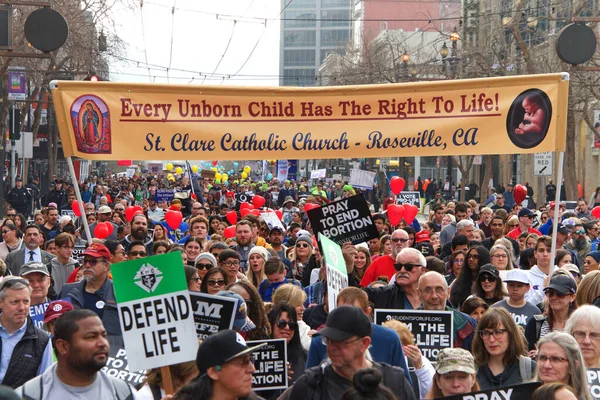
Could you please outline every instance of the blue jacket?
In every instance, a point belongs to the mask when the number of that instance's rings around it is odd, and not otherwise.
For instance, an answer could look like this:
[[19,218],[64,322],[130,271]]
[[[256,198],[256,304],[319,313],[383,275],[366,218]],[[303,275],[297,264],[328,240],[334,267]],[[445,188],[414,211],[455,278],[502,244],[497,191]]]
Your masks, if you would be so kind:
[[[386,327],[377,324],[373,324],[371,347],[369,349],[373,361],[385,363],[402,368],[408,381],[412,384],[411,378],[408,369],[400,340],[396,332]],[[322,342],[322,336],[314,336],[311,341],[307,359],[306,369],[320,365],[321,362],[327,358],[326,346]]]

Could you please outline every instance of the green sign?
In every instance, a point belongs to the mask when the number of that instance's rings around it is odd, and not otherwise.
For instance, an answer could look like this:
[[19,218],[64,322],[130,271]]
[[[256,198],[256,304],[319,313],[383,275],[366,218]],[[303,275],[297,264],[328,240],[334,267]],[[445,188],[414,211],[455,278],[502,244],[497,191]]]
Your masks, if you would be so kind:
[[335,309],[338,293],[344,288],[348,286],[348,275],[346,266],[341,247],[333,241],[328,238],[323,234],[319,233],[318,237],[321,244],[322,254],[325,260],[326,268],[329,306],[329,310]]

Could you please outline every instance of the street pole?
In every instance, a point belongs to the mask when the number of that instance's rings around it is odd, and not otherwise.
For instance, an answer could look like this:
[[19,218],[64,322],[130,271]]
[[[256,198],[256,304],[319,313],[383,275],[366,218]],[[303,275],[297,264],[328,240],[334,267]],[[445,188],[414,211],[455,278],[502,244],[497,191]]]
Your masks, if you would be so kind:
[[[13,139],[11,139],[11,188],[15,187],[16,181],[16,161],[15,163],[16,153],[15,149],[16,145],[16,141]],[[15,116],[14,103],[11,107],[12,119],[12,132],[15,132],[15,127],[16,129],[15,122],[16,124],[15,118],[16,120]]]

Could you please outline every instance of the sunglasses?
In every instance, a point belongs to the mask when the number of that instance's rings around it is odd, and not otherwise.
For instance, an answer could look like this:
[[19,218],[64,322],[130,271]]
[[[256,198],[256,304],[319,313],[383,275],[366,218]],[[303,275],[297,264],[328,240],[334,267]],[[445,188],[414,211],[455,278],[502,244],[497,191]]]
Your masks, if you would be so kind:
[[296,247],[303,248],[308,248],[309,246],[309,245],[304,243],[303,243],[296,244]]
[[225,280],[221,280],[223,279],[219,280],[208,280],[207,283],[210,286],[224,286],[225,282]]
[[394,243],[399,243],[397,242],[406,243],[411,239],[398,238],[393,238],[390,240]]
[[421,267],[421,265],[409,263],[395,263],[394,266],[396,271],[400,271],[403,267],[407,272],[411,272],[415,267]]
[[467,259],[474,259],[478,260],[480,258],[479,254],[469,254],[468,256],[467,254]]
[[497,278],[491,275],[487,274],[484,274],[480,276],[480,281],[483,282],[487,281],[491,283],[496,282]]
[[563,298],[567,295],[566,293],[564,294],[552,289],[550,289],[545,292],[548,297],[556,297]]
[[208,264],[198,263],[196,264],[196,268],[201,270],[204,269],[208,270],[214,267],[213,266],[213,265],[209,263]]
[[147,256],[147,253],[142,251],[131,251],[129,254],[129,256],[139,256],[143,257]]
[[276,322],[276,326],[280,329],[284,329],[287,325],[291,330],[296,330],[298,326],[299,325],[295,322],[288,321],[281,319]]
[[94,267],[100,262],[105,262],[105,260],[103,259],[92,259],[84,258],[83,262],[84,266],[86,263]]

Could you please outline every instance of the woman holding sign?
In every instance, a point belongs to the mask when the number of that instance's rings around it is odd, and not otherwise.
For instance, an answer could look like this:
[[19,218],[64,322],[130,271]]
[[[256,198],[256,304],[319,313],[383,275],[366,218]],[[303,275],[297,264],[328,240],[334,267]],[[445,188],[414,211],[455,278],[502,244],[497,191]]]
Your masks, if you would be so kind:
[[498,307],[489,309],[480,320],[477,327],[477,334],[473,342],[473,355],[478,366],[477,379],[482,390],[494,389],[523,383],[532,380],[537,364],[529,358],[522,356],[526,348],[522,335],[513,318],[507,310]]

